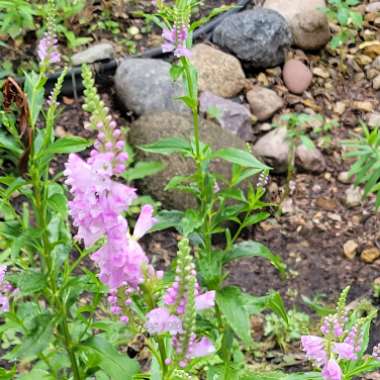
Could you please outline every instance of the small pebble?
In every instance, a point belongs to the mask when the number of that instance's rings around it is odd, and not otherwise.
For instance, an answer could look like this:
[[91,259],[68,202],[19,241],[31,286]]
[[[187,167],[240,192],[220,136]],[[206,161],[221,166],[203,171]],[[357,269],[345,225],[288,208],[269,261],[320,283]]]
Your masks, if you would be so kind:
[[378,248],[374,247],[372,247],[365,249],[361,254],[361,259],[366,263],[370,264],[372,263],[380,257],[380,251]]
[[283,72],[283,77],[285,84],[289,91],[295,94],[301,94],[308,89],[312,81],[313,76],[310,70],[304,63],[299,60],[291,59],[284,65]]
[[351,260],[355,257],[357,253],[358,245],[354,240],[348,240],[343,246],[344,256]]

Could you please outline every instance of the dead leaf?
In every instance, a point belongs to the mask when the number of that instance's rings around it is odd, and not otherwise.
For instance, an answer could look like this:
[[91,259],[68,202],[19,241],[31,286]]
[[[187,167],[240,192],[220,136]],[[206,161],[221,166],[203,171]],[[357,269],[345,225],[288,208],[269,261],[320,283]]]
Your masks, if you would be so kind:
[[21,140],[24,146],[24,152],[20,159],[19,168],[22,175],[27,171],[29,157],[32,145],[32,130],[29,126],[29,117],[30,113],[29,108],[27,97],[26,95],[16,81],[13,78],[9,77],[5,80],[3,87],[3,93],[4,97],[3,101],[4,111],[9,112],[11,105],[15,104],[18,109],[19,109],[20,113],[18,121],[18,128]]

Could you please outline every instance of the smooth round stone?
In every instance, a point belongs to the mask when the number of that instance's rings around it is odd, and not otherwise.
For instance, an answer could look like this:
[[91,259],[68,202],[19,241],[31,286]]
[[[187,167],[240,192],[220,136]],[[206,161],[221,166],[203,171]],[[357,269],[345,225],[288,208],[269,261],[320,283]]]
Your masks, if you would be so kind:
[[289,91],[295,94],[303,94],[309,87],[312,81],[313,76],[310,70],[304,63],[299,60],[293,59],[287,61],[283,69],[283,79],[285,84]]

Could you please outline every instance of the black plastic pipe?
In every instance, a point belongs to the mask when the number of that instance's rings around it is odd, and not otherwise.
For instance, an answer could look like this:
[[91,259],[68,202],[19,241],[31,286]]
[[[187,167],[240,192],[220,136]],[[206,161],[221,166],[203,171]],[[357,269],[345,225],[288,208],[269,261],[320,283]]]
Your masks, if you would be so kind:
[[[122,58],[109,60],[108,62],[101,61],[90,64],[95,74],[97,79],[107,77],[113,75],[119,63],[126,58],[156,58],[165,56],[165,53],[163,53],[161,47],[155,47],[138,54]],[[208,35],[213,31],[215,27],[221,23],[226,17],[244,10],[252,0],[240,0],[234,8],[216,17],[207,23],[195,30],[193,34],[193,42],[203,36]],[[64,80],[62,91],[63,94],[77,96],[77,92],[82,90],[81,73],[81,66],[70,68],[67,73]],[[51,91],[56,81],[62,73],[62,69],[58,71],[47,75],[46,91]],[[16,79],[18,83],[23,83],[24,79],[22,76]]]

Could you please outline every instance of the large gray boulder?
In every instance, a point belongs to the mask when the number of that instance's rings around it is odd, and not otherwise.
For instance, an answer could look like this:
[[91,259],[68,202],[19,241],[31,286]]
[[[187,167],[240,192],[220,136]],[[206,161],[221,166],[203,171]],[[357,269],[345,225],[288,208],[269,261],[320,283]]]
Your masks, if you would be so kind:
[[127,58],[119,65],[114,79],[117,95],[127,109],[138,115],[146,113],[161,111],[184,112],[189,112],[184,104],[176,98],[184,95],[183,87],[180,81],[173,82],[169,74],[170,68],[170,64],[162,60],[152,59]]
[[[162,162],[166,165],[166,169],[156,175],[148,177],[140,182],[139,186],[144,193],[149,194],[162,203],[165,208],[183,210],[196,206],[195,200],[190,194],[177,191],[165,191],[164,189],[170,179],[176,176],[181,176],[194,173],[195,168],[192,160],[188,159],[176,154],[168,156],[143,152],[136,148],[137,160],[158,160]],[[145,144],[149,144],[157,141],[163,138],[174,137],[174,136],[189,139],[193,136],[193,127],[191,119],[185,115],[176,114],[168,112],[162,112],[143,116],[133,123],[128,134],[129,143],[137,147]],[[215,150],[228,147],[232,147],[241,149],[245,149],[245,143],[239,138],[222,129],[221,127],[209,121],[201,120],[200,127],[201,142],[209,144]],[[230,175],[230,164],[221,160],[216,160],[211,163],[210,169],[228,178]]]
[[287,20],[293,34],[294,44],[302,49],[309,50],[314,50],[322,48],[330,41],[330,32],[328,20],[322,9],[327,7],[325,0],[266,0],[264,6],[266,8],[274,10],[280,13]]
[[248,63],[255,68],[264,68],[273,67],[282,64],[284,61],[287,49],[292,45],[292,35],[289,27],[284,17],[277,12],[269,9],[257,8],[258,9],[244,11],[240,13],[229,16],[219,25],[214,29],[213,38],[214,43],[236,55],[240,59]]

